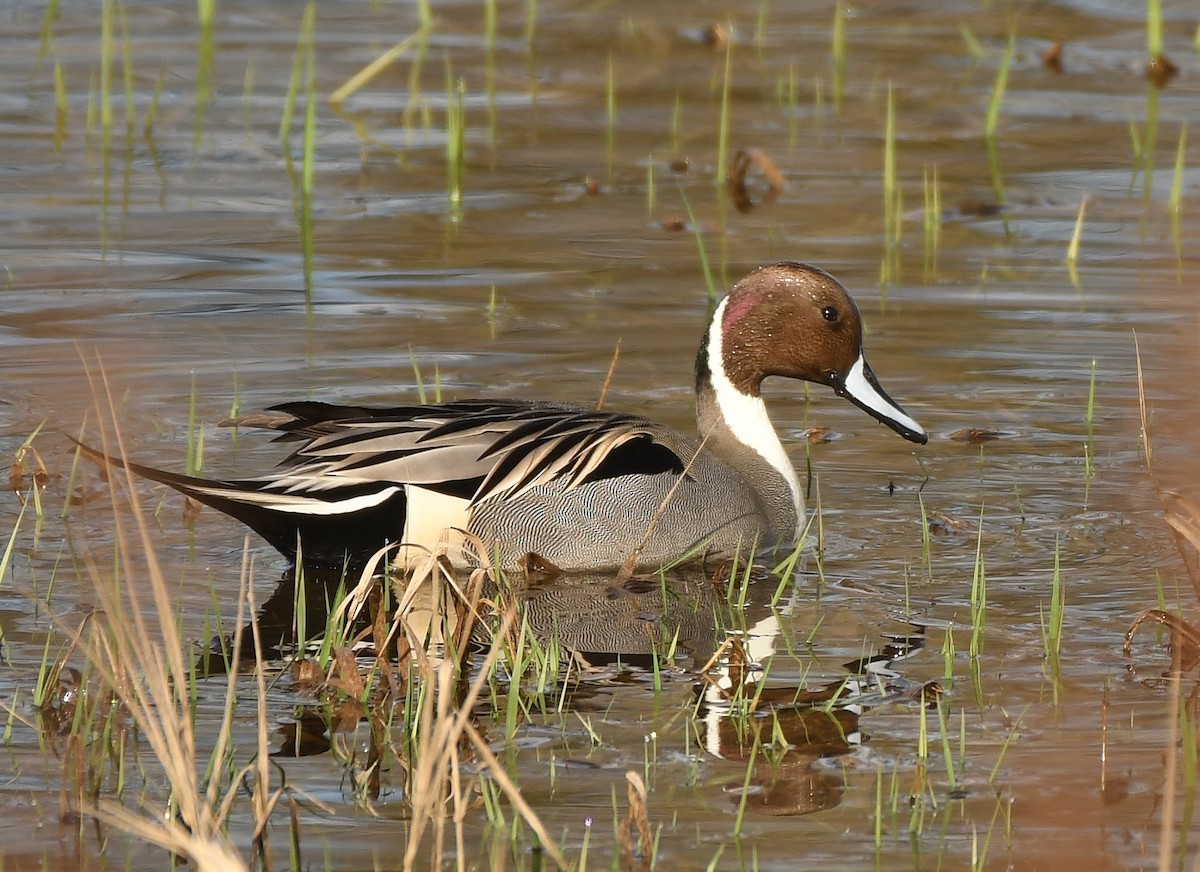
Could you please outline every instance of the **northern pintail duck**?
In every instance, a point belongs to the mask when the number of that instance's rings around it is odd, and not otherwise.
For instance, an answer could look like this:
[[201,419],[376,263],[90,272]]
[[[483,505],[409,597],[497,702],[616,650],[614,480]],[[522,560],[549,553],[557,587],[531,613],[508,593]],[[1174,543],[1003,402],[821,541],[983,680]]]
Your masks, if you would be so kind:
[[639,415],[616,413],[557,403],[504,399],[374,408],[294,401],[237,422],[280,431],[276,440],[296,445],[274,472],[250,479],[205,480],[129,463],[129,468],[244,522],[286,556],[320,563],[361,565],[385,543],[397,543],[401,563],[448,540],[450,557],[461,565],[476,562],[455,529],[474,533],[503,568],[518,568],[532,554],[564,570],[599,569],[624,565],[659,566],[692,554],[744,552],[757,544],[792,545],[801,533],[806,505],[797,475],[769,419],[759,388],[767,377],[778,376],[825,384],[913,443],[926,443],[926,431],[883,391],[863,356],[861,314],[837,280],[812,266],[787,262],[760,267],[738,282],[716,308],[695,359],[697,438]]

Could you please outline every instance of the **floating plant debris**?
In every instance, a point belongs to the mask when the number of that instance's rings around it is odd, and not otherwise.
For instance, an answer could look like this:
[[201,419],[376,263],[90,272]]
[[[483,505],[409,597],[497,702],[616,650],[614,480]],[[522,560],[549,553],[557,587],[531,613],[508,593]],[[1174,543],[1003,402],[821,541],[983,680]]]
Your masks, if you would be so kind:
[[[738,151],[730,163],[726,177],[726,188],[736,209],[743,214],[754,209],[774,202],[786,187],[786,181],[773,160],[763,151],[758,148]],[[759,202],[755,203],[748,189],[747,178],[751,167],[757,167],[763,176],[768,186],[767,191]]]

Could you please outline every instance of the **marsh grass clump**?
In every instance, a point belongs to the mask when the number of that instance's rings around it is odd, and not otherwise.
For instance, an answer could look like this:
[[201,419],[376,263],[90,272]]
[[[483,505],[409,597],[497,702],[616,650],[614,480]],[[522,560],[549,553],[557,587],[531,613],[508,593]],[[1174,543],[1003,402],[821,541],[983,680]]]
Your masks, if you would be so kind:
[[[77,626],[59,626],[48,637],[33,696],[42,738],[63,760],[63,813],[93,818],[209,871],[272,867],[270,838],[278,812],[286,810],[292,861],[302,866],[299,807],[337,812],[314,798],[293,792],[274,757],[294,754],[273,752],[267,686],[273,681],[255,608],[252,560],[243,558],[235,630],[228,644],[202,658],[191,657],[175,595],[155,554],[150,528],[131,473],[113,470],[111,495],[115,542],[112,565],[90,554],[81,560],[101,608]],[[483,593],[497,588],[497,575],[486,564],[461,580],[440,554],[431,554],[401,580],[380,573],[388,554],[382,549],[356,579],[341,579],[334,588],[320,638],[311,640],[303,619],[297,621],[290,663],[293,693],[315,697],[334,763],[344,769],[349,800],[368,810],[389,789],[387,772],[395,772],[413,823],[404,851],[404,868],[443,864],[449,854],[464,857],[467,814],[485,792],[494,811],[507,804],[545,857],[563,869],[568,862],[521,793],[508,767],[497,760],[478,722],[477,703],[494,688],[502,658],[524,649],[511,671],[534,679],[547,694],[557,682],[561,657],[554,647],[517,635],[517,610]],[[113,416],[102,415],[114,405],[102,372],[92,380],[103,446],[118,458],[126,452]],[[216,726],[196,709],[200,697],[212,699],[211,682],[225,682]],[[253,747],[236,747],[234,722],[249,715],[255,720]],[[306,614],[304,576],[297,573],[297,614]],[[363,727],[366,741],[348,738]],[[25,477],[33,454],[23,453]]]

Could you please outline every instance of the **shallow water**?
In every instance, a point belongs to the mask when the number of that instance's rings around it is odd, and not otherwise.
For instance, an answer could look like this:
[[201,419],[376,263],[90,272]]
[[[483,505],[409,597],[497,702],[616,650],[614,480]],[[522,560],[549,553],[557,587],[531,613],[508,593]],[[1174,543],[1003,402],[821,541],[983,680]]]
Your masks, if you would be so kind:
[[[506,758],[525,795],[573,859],[587,834],[593,865],[613,857],[613,791],[623,814],[625,770],[650,774],[649,817],[659,832],[657,868],[746,868],[962,868],[984,853],[987,866],[1137,868],[1157,865],[1168,693],[1150,681],[1169,665],[1162,639],[1145,629],[1126,660],[1121,635],[1163,584],[1167,603],[1195,607],[1141,450],[1135,351],[1140,344],[1157,472],[1164,486],[1193,492],[1196,372],[1197,145],[1187,144],[1178,231],[1168,211],[1176,143],[1198,100],[1194,7],[1165,1],[1165,51],[1182,72],[1161,92],[1144,82],[1145,22],[1122,3],[856,3],[846,21],[847,61],[840,111],[830,55],[832,4],[760,4],[733,15],[728,148],[765,150],[789,181],[775,203],[739,214],[714,182],[725,56],[702,37],[726,12],[696,3],[579,5],[542,0],[529,46],[525,3],[498,4],[495,38],[487,36],[481,3],[438,3],[417,74],[412,50],[334,113],[322,98],[316,112],[311,285],[307,289],[294,186],[278,137],[303,9],[293,3],[218,4],[212,98],[198,111],[195,4],[127,5],[133,119],[128,143],[121,52],[114,57],[111,146],[100,127],[101,23],[94,5],[63,2],[45,56],[37,58],[43,8],[15,3],[0,11],[0,256],[6,275],[0,305],[0,451],[10,459],[29,435],[52,473],[40,532],[13,493],[0,500],[0,535],[17,534],[0,591],[0,696],[24,718],[48,631],[59,645],[96,600],[79,555],[110,561],[114,519],[105,498],[65,508],[72,454],[62,433],[95,432],[88,373],[102,360],[129,452],[147,464],[182,469],[191,404],[205,432],[205,473],[258,472],[279,456],[263,439],[216,429],[218,419],[292,398],[389,404],[417,399],[417,379],[448,397],[513,395],[595,403],[618,341],[621,354],[606,404],[689,426],[691,362],[710,307],[696,232],[721,288],[767,260],[809,260],[842,279],[864,310],[870,359],[885,388],[931,431],[930,445],[916,449],[824,391],[769,384],[771,412],[800,469],[811,458],[825,550],[771,610],[774,579],[754,586],[745,616],[773,685],[819,687],[846,675],[845,665],[923,627],[925,644],[890,665],[893,689],[947,684],[950,744],[959,766],[952,792],[937,739],[931,743],[929,812],[913,837],[906,799],[875,836],[877,782],[905,797],[915,777],[921,711],[911,698],[864,706],[854,742],[793,753],[761,776],[781,786],[783,816],[749,803],[738,838],[734,830],[747,760],[714,752],[719,711],[695,707],[698,662],[680,664],[657,690],[647,673],[611,668],[586,681],[567,711],[526,727]],[[59,815],[60,762],[20,720],[6,737],[13,778],[0,781],[0,854],[7,869],[43,862],[101,868],[164,862],[155,850],[128,843],[102,854],[95,832]],[[357,806],[328,754],[283,761],[289,780],[334,809],[301,812],[303,858],[347,869],[391,862],[405,847],[403,798],[386,792],[372,818]],[[158,555],[177,584],[187,633],[200,638],[213,604],[236,600],[244,532],[209,511],[187,522],[179,499],[150,490]],[[341,3],[316,15],[316,88],[323,98],[419,24],[409,4]],[[897,170],[907,220],[884,285],[883,139],[889,83],[895,98]],[[446,192],[446,75],[463,82],[466,158],[462,215],[452,216]],[[533,867],[528,838],[513,849],[479,818],[468,822],[467,864]],[[1041,633],[1057,551],[1067,602],[1059,679],[1045,665]],[[989,580],[986,640],[974,678],[966,650],[977,552]],[[1010,30],[1015,50],[991,166],[982,136],[986,109]],[[936,169],[944,218],[934,257],[925,255],[922,178]],[[1138,170],[1130,124],[1144,143],[1149,114],[1158,120],[1152,184]],[[275,725],[291,722],[305,698],[280,688],[271,695]],[[258,543],[260,601],[285,565]],[[1082,201],[1087,201],[1075,282],[1064,259]],[[54,64],[65,80],[66,122],[56,147]],[[1064,38],[1064,73],[1044,69],[1040,52]],[[946,522],[923,553],[922,510]],[[972,426],[1001,434],[980,446],[952,437]],[[210,688],[197,718],[218,717],[221,689]],[[238,742],[253,746],[253,707],[238,720]],[[808,446],[803,432],[829,426],[838,439]],[[73,486],[103,498],[107,488],[88,473]],[[617,93],[611,130],[605,104],[610,65]],[[941,651],[949,632],[956,650],[948,683]],[[288,147],[299,161],[301,111]],[[963,28],[984,50],[973,58]]]

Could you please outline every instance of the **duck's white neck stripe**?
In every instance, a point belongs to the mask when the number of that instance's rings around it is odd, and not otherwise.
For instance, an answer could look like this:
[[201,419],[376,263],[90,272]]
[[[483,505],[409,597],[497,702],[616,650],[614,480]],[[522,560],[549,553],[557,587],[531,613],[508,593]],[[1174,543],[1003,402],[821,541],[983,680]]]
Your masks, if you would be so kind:
[[747,395],[734,386],[726,374],[723,355],[723,323],[728,297],[718,305],[714,314],[708,337],[707,354],[716,403],[727,425],[737,439],[763,457],[786,481],[791,492],[798,525],[803,525],[803,518],[800,486],[793,464],[784,449],[771,422],[762,398]]

